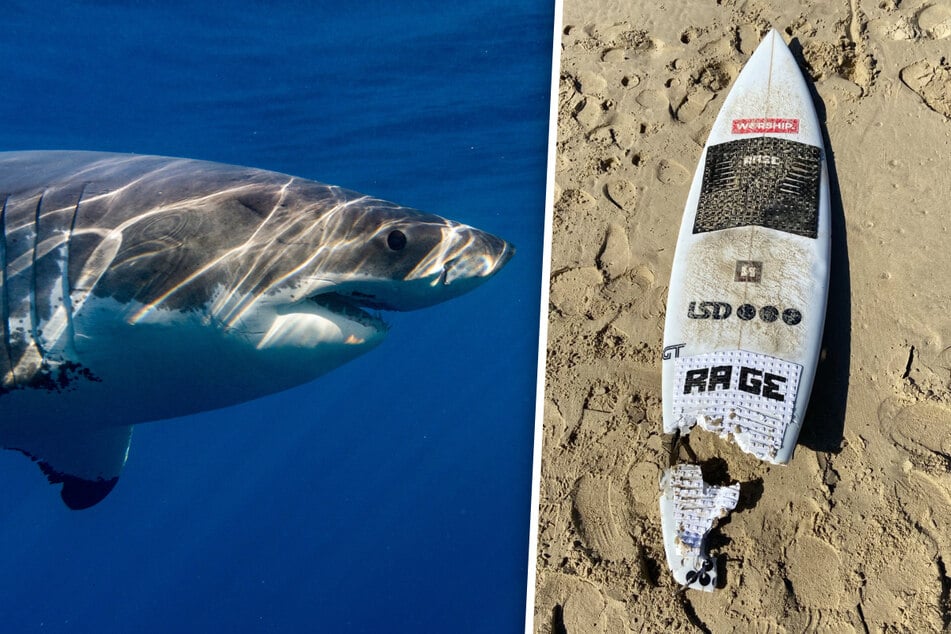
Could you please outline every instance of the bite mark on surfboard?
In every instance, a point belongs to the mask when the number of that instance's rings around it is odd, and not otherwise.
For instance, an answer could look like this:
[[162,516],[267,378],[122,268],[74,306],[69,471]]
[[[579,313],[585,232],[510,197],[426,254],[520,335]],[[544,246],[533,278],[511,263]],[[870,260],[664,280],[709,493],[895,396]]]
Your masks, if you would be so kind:
[[665,425],[665,433],[688,434],[695,425],[733,441],[744,451],[762,460],[775,462],[789,426],[800,424],[794,413],[802,366],[766,355],[740,350],[729,350],[676,358],[675,363],[675,376],[673,400],[673,421]]
[[740,484],[722,487],[712,486],[703,481],[700,465],[682,464],[665,470],[661,479],[660,509],[667,561],[675,579],[684,589],[689,588],[712,592],[717,586],[717,568],[715,559],[707,551],[707,536],[716,523],[736,507],[739,499]]

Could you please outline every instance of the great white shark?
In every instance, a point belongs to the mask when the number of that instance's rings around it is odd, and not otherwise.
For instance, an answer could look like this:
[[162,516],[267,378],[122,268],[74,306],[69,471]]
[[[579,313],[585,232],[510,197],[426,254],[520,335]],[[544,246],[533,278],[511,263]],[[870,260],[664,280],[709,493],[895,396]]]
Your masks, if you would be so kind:
[[52,483],[62,483],[61,498],[73,510],[95,505],[113,489],[127,458],[133,425],[227,406],[303,384],[377,346],[388,331],[378,311],[420,309],[473,290],[503,267],[515,251],[508,242],[472,227],[322,183],[264,170],[187,159],[74,151],[0,152],[0,445],[30,455]]

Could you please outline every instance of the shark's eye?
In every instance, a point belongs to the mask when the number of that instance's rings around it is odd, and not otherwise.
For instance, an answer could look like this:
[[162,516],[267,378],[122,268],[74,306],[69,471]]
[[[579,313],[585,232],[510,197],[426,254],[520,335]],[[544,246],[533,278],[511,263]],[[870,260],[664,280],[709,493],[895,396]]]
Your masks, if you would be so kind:
[[407,245],[407,237],[401,230],[392,230],[387,237],[387,244],[390,249],[394,251],[400,251]]

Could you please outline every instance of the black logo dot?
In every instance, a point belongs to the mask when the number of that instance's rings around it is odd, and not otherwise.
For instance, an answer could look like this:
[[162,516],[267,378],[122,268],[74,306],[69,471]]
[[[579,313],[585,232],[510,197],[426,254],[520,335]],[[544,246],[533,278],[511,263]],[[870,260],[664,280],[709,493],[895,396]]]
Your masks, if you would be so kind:
[[777,308],[772,306],[765,306],[760,309],[760,316],[763,321],[770,323],[776,321],[779,315],[779,312]]
[[802,316],[799,310],[790,308],[783,311],[782,318],[785,323],[790,326],[795,325],[801,322]]
[[756,314],[756,308],[749,304],[744,304],[739,306],[736,313],[739,318],[743,320],[750,320],[754,318]]

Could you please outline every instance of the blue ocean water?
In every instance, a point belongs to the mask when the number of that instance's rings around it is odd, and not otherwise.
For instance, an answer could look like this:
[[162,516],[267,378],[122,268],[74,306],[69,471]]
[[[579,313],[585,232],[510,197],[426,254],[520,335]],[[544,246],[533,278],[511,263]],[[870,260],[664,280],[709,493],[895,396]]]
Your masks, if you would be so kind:
[[4,81],[0,110],[0,149],[90,149],[184,156],[259,167],[329,182],[471,224],[513,241],[519,251],[504,271],[473,293],[424,311],[386,315],[392,331],[383,346],[311,384],[226,410],[136,427],[128,464],[115,490],[102,504],[83,512],[69,512],[35,466],[16,452],[0,453],[0,630],[7,632],[520,632],[524,615],[553,12],[551,1],[393,2],[260,2],[204,3],[106,0],[98,2],[7,2],[0,50]]

